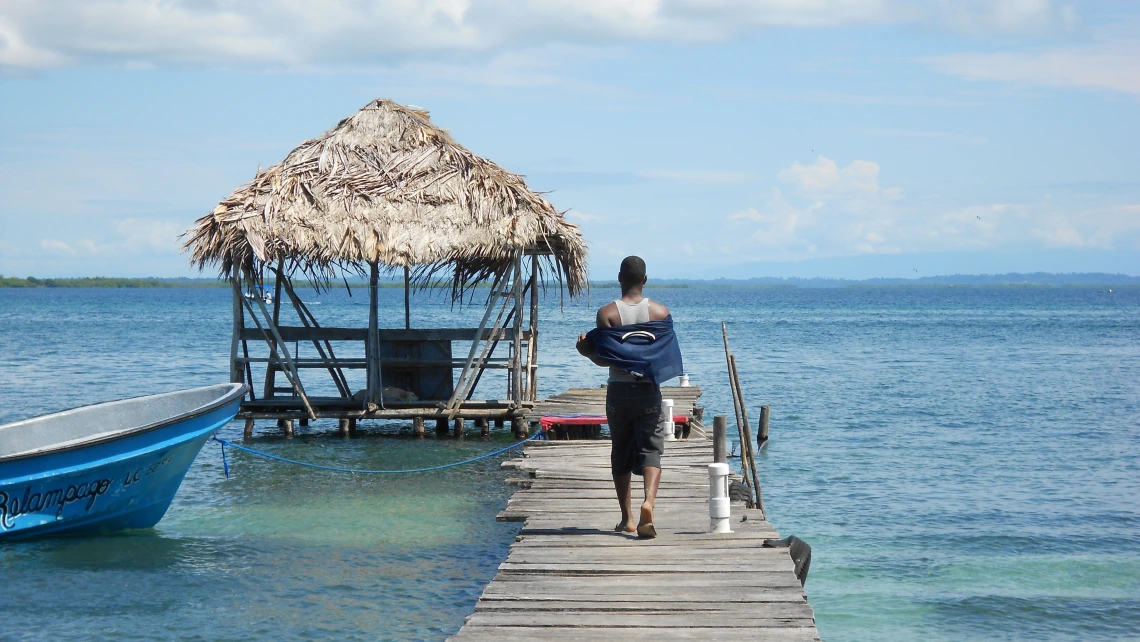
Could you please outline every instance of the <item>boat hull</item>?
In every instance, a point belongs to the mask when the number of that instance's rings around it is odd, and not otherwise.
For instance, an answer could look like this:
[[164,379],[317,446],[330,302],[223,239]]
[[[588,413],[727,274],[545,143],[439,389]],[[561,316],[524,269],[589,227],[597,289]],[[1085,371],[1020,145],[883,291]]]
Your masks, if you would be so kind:
[[55,534],[83,533],[152,527],[163,517],[189,468],[205,442],[213,433],[231,420],[238,410],[240,399],[234,400],[194,416],[184,417],[116,439],[38,456],[0,462],[0,540]]

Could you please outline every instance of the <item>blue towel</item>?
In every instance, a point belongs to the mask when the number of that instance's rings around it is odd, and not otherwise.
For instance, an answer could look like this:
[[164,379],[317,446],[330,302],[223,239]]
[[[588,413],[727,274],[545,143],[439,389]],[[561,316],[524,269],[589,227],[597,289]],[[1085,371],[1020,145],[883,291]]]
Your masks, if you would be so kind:
[[660,384],[684,373],[681,351],[673,327],[673,321],[671,315],[664,320],[605,328],[597,328],[587,333],[587,339],[591,341],[598,356],[637,378]]

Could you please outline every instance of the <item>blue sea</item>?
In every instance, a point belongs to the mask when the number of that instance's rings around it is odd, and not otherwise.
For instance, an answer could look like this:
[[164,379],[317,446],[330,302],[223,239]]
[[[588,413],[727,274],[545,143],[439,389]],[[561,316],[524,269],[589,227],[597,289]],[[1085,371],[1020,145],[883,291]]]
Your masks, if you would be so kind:
[[[783,533],[799,535],[814,548],[807,590],[824,640],[1140,640],[1140,289],[936,288],[775,289],[693,286],[647,290],[673,311],[692,382],[702,387],[706,415],[732,414],[720,324],[726,321],[752,420],[763,403],[771,406],[771,443],[760,452],[759,468],[770,521]],[[165,519],[153,531],[0,544],[0,638],[17,640],[142,639],[442,639],[459,628],[507,552],[519,526],[494,521],[510,494],[498,458],[438,473],[404,476],[354,476],[302,469],[230,451],[231,476],[226,479],[216,444],[201,452]],[[227,289],[0,289],[0,422],[115,398],[227,381],[231,300]],[[358,468],[404,468],[462,460],[510,443],[510,435],[413,440],[407,422],[363,424],[355,440],[335,437],[335,422],[317,421],[286,441],[272,424],[261,425],[252,447],[293,459]],[[605,373],[574,354],[573,339],[592,324],[593,310],[617,294],[597,287],[586,301],[564,303],[552,288],[542,306],[540,394],[602,383]],[[413,298],[414,327],[475,326],[482,311],[427,292]],[[300,293],[325,325],[366,324],[366,292]],[[402,290],[382,290],[382,324],[402,327]],[[506,384],[490,376],[479,385],[486,397],[502,397]],[[239,442],[242,428],[235,422],[223,434]]]

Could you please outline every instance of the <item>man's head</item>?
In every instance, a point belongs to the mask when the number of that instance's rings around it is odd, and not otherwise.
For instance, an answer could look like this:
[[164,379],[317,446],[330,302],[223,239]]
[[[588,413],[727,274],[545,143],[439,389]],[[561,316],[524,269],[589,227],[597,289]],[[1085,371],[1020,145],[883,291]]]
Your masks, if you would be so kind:
[[623,289],[633,286],[637,286],[644,285],[646,281],[646,268],[645,263],[639,256],[629,256],[622,260],[619,272],[618,279]]

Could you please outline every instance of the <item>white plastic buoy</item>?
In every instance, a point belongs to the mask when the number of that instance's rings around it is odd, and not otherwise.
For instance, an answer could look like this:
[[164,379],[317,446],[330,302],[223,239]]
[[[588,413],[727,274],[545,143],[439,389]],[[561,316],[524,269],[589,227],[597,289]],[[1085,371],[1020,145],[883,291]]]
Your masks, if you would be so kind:
[[730,499],[728,495],[729,477],[729,466],[725,463],[714,463],[708,465],[708,472],[710,480],[709,512],[710,520],[710,531],[714,533],[731,533],[730,522]]
[[670,399],[662,399],[661,406],[661,412],[659,421],[659,425],[664,432],[664,437],[665,441],[676,441],[675,430],[675,425],[673,419],[674,400]]

